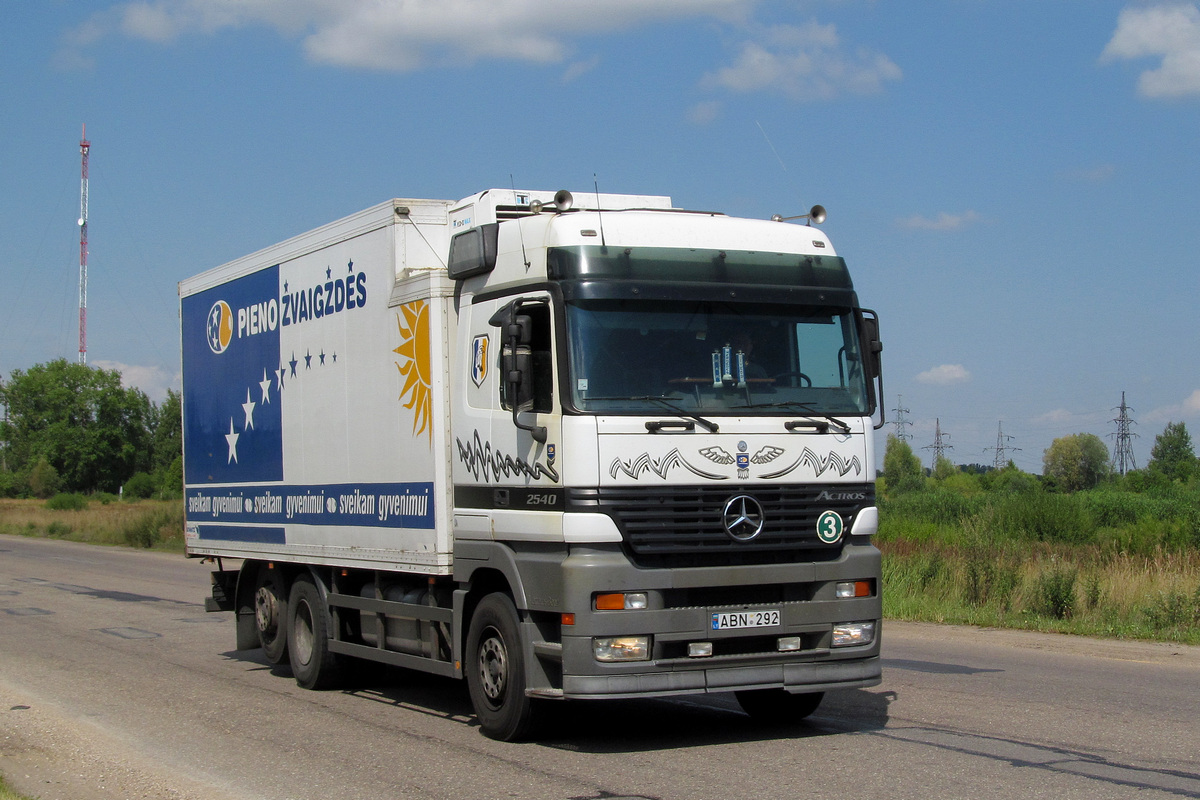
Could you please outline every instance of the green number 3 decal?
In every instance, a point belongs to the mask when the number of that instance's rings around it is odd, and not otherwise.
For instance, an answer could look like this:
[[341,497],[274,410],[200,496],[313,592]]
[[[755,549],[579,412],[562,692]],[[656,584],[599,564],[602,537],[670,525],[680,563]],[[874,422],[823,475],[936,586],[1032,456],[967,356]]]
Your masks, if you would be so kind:
[[823,542],[830,544],[836,543],[841,539],[844,528],[844,524],[842,519],[839,514],[833,511],[826,511],[819,518],[817,522],[817,532],[819,539]]

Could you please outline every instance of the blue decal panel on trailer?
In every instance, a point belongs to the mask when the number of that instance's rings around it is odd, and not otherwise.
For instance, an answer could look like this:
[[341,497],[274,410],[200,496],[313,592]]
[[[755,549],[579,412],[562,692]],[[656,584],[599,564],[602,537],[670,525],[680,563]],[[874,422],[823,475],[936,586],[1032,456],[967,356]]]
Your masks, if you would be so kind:
[[203,488],[189,487],[186,493],[188,522],[206,521],[256,526],[288,524],[430,529],[434,527],[432,483],[350,484],[317,486],[257,485]]
[[[430,354],[413,350],[416,341],[427,342],[428,333],[413,321],[426,320],[424,299],[394,310],[386,306],[387,293],[373,289],[390,279],[392,239],[387,234],[352,237],[243,273],[181,297],[186,522],[189,543],[211,542],[208,552],[228,550],[284,554],[296,547],[308,556],[314,546],[350,552],[388,550],[407,554],[432,552],[438,547],[431,433],[416,424],[415,399],[406,405],[405,387],[417,376],[411,365]],[[433,385],[415,387],[432,393]]]
[[264,528],[244,526],[200,525],[196,526],[199,541],[219,541],[246,542],[262,544],[285,544],[285,530],[281,528]]
[[182,299],[183,360],[187,370],[183,393],[186,452],[185,479],[186,485],[279,481],[283,479],[283,366],[280,361],[280,336],[279,269],[277,265]]

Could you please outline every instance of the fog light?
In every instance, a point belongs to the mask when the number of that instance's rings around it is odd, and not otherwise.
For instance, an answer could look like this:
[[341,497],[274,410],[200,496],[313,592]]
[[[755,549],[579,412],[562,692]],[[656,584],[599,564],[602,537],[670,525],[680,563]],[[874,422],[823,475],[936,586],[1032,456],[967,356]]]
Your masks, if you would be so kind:
[[871,595],[871,586],[870,581],[862,580],[863,581],[842,582],[836,583],[836,597],[840,599],[862,597],[867,597]]
[[599,637],[593,639],[593,645],[594,655],[597,661],[606,662],[637,661],[650,659],[650,636],[625,636],[623,637]]
[[835,625],[833,629],[832,642],[832,647],[845,647],[871,644],[874,638],[875,622],[856,622]]
[[796,636],[794,637],[782,637],[778,639],[777,647],[779,652],[790,652],[802,650],[802,641],[801,637]]
[[713,647],[712,642],[694,642],[688,644],[688,656],[693,658],[702,657],[708,657],[713,655]]

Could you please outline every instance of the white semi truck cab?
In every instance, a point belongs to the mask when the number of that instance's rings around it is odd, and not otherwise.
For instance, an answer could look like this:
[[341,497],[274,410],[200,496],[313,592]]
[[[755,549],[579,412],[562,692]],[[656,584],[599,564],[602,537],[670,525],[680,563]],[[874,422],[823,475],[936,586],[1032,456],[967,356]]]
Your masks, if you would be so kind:
[[509,741],[529,735],[540,701],[733,692],[748,714],[774,720],[800,719],[814,711],[824,692],[878,684],[881,607],[872,425],[882,393],[877,316],[861,308],[845,263],[815,226],[674,209],[668,197],[492,190],[458,201],[394,200],[190,279],[180,286],[188,554],[220,559],[208,607],[237,613],[239,648],[260,647],[310,689],[333,684],[345,658],[358,657],[465,679],[484,734]]

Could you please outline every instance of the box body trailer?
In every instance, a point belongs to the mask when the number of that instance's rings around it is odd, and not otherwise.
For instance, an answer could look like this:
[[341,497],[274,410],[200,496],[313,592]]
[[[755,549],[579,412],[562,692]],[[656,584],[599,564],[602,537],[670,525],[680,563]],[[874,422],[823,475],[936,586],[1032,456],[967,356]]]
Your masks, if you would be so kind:
[[181,282],[186,545],[189,556],[217,559],[209,608],[236,612],[238,648],[259,647],[309,689],[334,685],[347,658],[361,658],[465,680],[484,734],[509,741],[528,735],[540,701],[734,692],[749,714],[775,719],[799,719],[815,710],[824,691],[878,684],[881,611],[872,425],[881,397],[878,320],[860,305],[845,263],[818,227],[675,209],[667,197],[491,189],[458,201],[395,199]]

